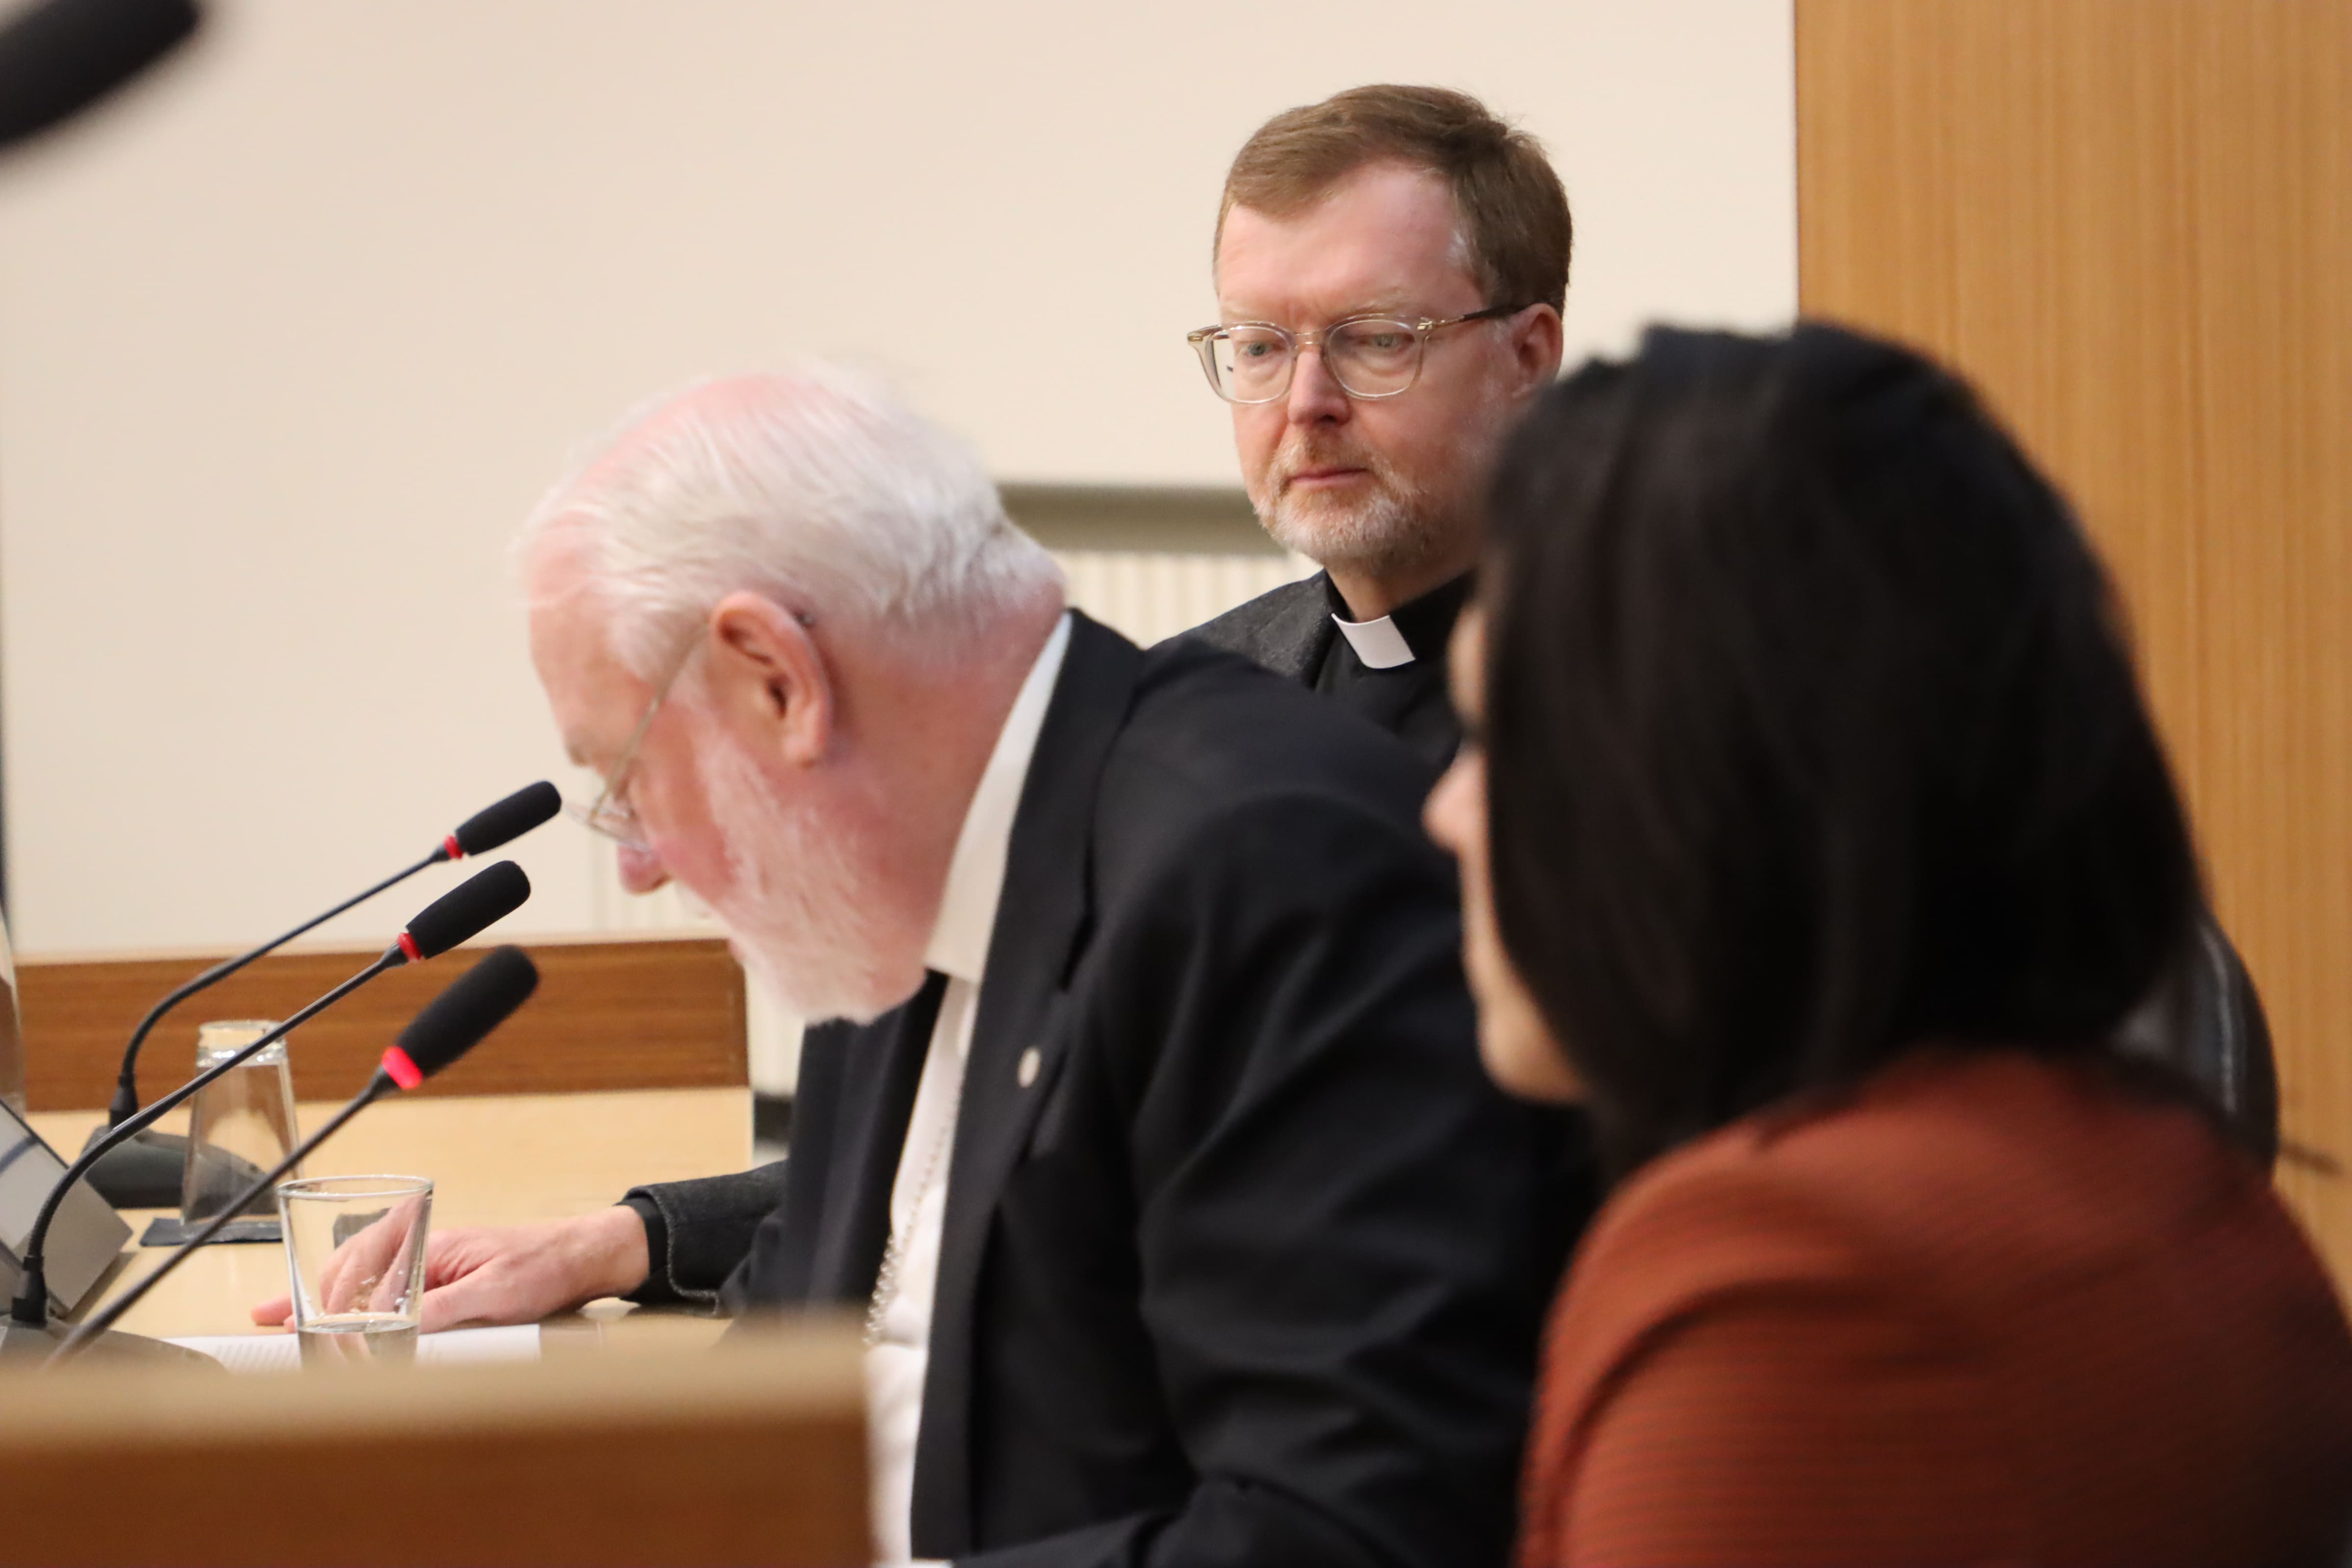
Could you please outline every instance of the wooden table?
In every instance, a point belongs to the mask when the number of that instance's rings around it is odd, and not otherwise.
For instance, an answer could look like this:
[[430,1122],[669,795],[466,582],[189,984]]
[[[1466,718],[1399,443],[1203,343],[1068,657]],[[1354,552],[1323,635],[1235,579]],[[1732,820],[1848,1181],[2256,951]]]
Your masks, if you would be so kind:
[[[751,1103],[747,1088],[701,1089],[388,1100],[360,1115],[306,1165],[306,1175],[399,1173],[435,1180],[435,1228],[560,1218],[614,1203],[631,1184],[740,1171],[750,1161]],[[250,1320],[250,1306],[288,1288],[282,1249],[268,1243],[207,1246],[124,1318],[121,1329],[154,1336],[262,1332]],[[709,1339],[719,1325],[682,1314],[634,1312],[625,1303],[592,1303],[583,1321],[628,1339]],[[36,1112],[29,1121],[60,1154],[70,1159],[102,1117],[94,1111]],[[136,1246],[152,1213],[125,1211],[134,1237],[100,1299],[117,1293],[154,1268],[170,1251]],[[302,1127],[317,1126],[336,1108],[305,1102],[297,1112]],[[160,1123],[167,1131],[184,1131],[184,1114]]]

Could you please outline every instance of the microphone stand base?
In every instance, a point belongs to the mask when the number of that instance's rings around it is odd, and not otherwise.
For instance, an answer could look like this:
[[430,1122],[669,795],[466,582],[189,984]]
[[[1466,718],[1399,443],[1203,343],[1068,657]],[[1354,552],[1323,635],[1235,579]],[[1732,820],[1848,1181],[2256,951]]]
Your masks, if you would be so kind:
[[[119,1209],[178,1208],[181,1205],[184,1172],[187,1155],[187,1139],[146,1129],[100,1157],[84,1177],[106,1203]],[[85,1145],[85,1152],[111,1130],[101,1125]]]
[[[166,1341],[110,1329],[91,1339],[76,1352],[75,1362],[104,1366],[206,1366],[225,1372],[216,1359]],[[73,1331],[72,1325],[54,1321],[37,1328],[0,1315],[0,1367],[37,1366],[48,1360]]]
[[[181,1208],[189,1152],[187,1137],[145,1129],[100,1157],[84,1176],[100,1196],[116,1209]],[[236,1190],[249,1184],[260,1168],[233,1152],[208,1144],[201,1148],[197,1191]],[[84,1144],[85,1152],[112,1130],[101,1125]]]

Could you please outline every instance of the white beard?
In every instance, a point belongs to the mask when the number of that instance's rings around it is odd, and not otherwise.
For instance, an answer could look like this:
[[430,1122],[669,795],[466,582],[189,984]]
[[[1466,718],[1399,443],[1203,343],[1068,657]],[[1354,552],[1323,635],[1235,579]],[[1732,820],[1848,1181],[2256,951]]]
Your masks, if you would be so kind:
[[[1250,499],[1263,526],[1278,543],[1325,566],[1336,565],[1381,574],[1411,567],[1444,547],[1452,531],[1427,492],[1398,477],[1385,462],[1361,451],[1326,455],[1286,445],[1262,482],[1250,488]],[[1332,461],[1364,467],[1374,485],[1370,495],[1353,500],[1287,490],[1287,481],[1297,473]]]
[[784,1007],[811,1023],[840,1017],[865,1024],[906,999],[921,979],[892,974],[887,924],[863,893],[864,880],[835,832],[827,831],[811,814],[783,805],[752,758],[724,736],[712,736],[702,750],[708,805],[725,848],[735,885],[724,900],[708,900],[730,931],[731,947],[754,980],[763,984]]

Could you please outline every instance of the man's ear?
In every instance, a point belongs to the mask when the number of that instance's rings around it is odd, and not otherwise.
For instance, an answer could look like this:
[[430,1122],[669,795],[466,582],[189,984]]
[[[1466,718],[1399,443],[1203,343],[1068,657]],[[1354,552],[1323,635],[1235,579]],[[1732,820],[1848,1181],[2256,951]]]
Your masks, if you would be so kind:
[[830,749],[835,710],[832,674],[807,626],[793,613],[760,594],[738,591],[722,598],[709,614],[710,641],[706,675],[714,707],[724,720],[769,741],[772,754],[791,766],[808,767],[823,760]]
[[1563,354],[1564,329],[1559,313],[1548,304],[1538,304],[1519,312],[1508,321],[1516,376],[1515,394],[1522,399],[1538,395],[1558,377]]

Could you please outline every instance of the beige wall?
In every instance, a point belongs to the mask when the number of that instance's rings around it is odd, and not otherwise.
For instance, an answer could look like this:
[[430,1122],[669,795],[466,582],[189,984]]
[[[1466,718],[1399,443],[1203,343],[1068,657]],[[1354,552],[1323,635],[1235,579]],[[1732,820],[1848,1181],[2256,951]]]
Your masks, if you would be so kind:
[[[423,851],[456,816],[562,763],[530,681],[502,556],[507,534],[577,441],[646,394],[697,373],[824,353],[877,366],[980,447],[1008,480],[1230,484],[1226,426],[1180,338],[1211,313],[1206,234],[1224,160],[1265,113],[1366,79],[1433,79],[1475,89],[1547,138],[1569,178],[1580,227],[1570,340],[1615,346],[1649,316],[1770,324],[1796,300],[1789,0],[1281,6],[1209,0],[1180,7],[807,5],[757,0],[215,0],[203,45],[121,110],[0,166],[0,614],[12,921],[32,951],[244,942]],[[604,868],[581,835],[559,826],[520,852],[541,890],[517,931],[636,923],[597,892]],[[438,882],[352,916],[343,934],[385,934]],[[1176,602],[1097,562],[1083,569],[1163,621]]]

